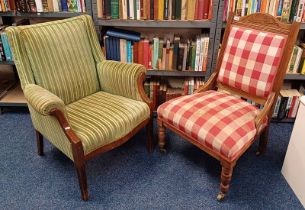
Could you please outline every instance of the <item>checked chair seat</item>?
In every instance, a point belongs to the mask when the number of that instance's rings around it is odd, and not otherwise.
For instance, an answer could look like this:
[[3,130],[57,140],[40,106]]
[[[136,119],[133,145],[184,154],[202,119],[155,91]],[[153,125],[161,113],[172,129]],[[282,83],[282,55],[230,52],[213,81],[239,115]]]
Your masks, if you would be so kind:
[[[182,132],[197,140],[199,144],[202,144],[211,149],[217,151],[224,156],[230,159],[234,158],[238,153],[256,134],[256,129],[254,120],[258,113],[258,108],[241,99],[226,93],[211,90],[208,91],[187,96],[183,96],[169,101],[161,105],[158,109],[158,116],[166,122],[180,130]],[[263,124],[259,129],[263,129],[267,124]],[[264,121],[267,122],[267,117]]]

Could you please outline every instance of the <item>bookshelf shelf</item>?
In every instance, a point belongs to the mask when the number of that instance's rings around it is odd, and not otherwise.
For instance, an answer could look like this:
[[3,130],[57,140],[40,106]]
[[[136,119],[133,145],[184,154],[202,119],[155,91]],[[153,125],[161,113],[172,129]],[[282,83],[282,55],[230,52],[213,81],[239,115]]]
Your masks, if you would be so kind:
[[97,19],[95,24],[99,26],[114,26],[119,27],[117,26],[124,27],[135,27],[156,28],[210,28],[212,24],[211,21],[207,20],[196,20],[192,21],[174,20],[164,20],[160,21],[150,20],[129,20],[111,19],[107,20],[103,19]]
[[27,107],[27,103],[22,91],[20,85],[18,85],[8,91],[5,96],[0,99],[0,107]]
[[285,79],[286,80],[301,80],[305,81],[305,75],[301,74],[286,74]]
[[33,18],[37,17],[56,18],[65,18],[72,17],[84,14],[86,14],[87,13],[77,12],[47,12],[33,13],[29,12],[27,13],[15,11],[10,11],[8,12],[0,12],[0,16],[7,17],[26,17]]
[[205,72],[199,71],[186,71],[168,70],[147,70],[146,76],[165,76],[186,77],[203,77],[205,76]]

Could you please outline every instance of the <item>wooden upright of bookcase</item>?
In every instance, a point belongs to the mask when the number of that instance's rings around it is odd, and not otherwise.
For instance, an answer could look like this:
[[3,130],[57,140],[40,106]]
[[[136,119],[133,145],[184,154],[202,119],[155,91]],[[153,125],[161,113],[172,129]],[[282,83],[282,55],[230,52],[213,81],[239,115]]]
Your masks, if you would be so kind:
[[219,0],[213,0],[212,11],[213,16],[211,20],[165,20],[161,21],[151,20],[132,20],[110,19],[102,19],[98,18],[97,9],[97,0],[92,0],[92,12],[97,31],[99,35],[99,38],[101,38],[100,33],[103,27],[113,26],[114,27],[129,27],[132,31],[132,28],[151,28],[151,30],[155,30],[157,28],[193,29],[209,29],[209,41],[208,58],[207,69],[205,72],[197,71],[188,71],[166,70],[150,70],[147,72],[147,76],[160,77],[200,77],[206,80],[208,79],[212,71],[213,62],[214,58],[214,40],[215,34],[218,9]]
[[[85,13],[79,12],[51,12],[29,13],[31,12],[26,13],[15,11],[10,11],[8,12],[0,12],[0,15],[2,19],[3,24],[6,25],[10,25],[14,22],[16,18],[22,18],[27,19],[40,18],[46,19],[47,21],[51,19],[59,19],[72,17],[80,15]],[[19,85],[15,85],[15,86],[9,89],[9,90],[3,98],[0,98],[0,113],[1,115],[2,108],[5,107],[27,107],[27,104],[22,92],[22,91]],[[0,69],[4,65],[11,65],[15,73],[15,77],[17,81],[18,79],[16,69],[13,61],[5,61],[1,62],[0,60]],[[85,0],[86,8],[86,14],[88,14],[92,16],[92,7],[91,0]]]

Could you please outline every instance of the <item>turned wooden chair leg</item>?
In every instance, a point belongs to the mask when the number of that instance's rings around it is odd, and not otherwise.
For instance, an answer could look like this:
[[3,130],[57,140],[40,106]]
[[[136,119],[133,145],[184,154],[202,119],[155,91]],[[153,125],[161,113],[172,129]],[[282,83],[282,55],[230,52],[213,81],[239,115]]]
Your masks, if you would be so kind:
[[258,152],[257,150],[256,155],[258,155],[263,154],[266,150],[268,141],[269,131],[269,126],[267,126],[262,133],[261,132],[260,139],[258,148]]
[[42,134],[38,131],[36,129],[36,135],[37,149],[38,155],[43,156],[44,154],[44,149],[43,138]]
[[82,144],[79,140],[79,142],[75,144],[72,144],[72,150],[74,161],[74,165],[77,172],[78,179],[79,183],[80,191],[81,191],[82,199],[85,201],[87,201],[89,197],[88,190],[87,182],[86,169],[86,165],[84,153]]
[[153,118],[152,116],[146,128],[147,134],[147,140],[146,144],[147,148],[147,150],[150,154],[152,152],[154,147],[153,140]]
[[217,200],[220,201],[222,201],[225,197],[225,195],[228,191],[230,183],[232,178],[233,168],[235,166],[226,163],[224,164],[222,163],[221,177],[220,192],[217,196]]
[[165,143],[165,128],[162,122],[160,121],[158,121],[158,140],[159,148],[161,152],[166,152],[165,145],[166,141]]

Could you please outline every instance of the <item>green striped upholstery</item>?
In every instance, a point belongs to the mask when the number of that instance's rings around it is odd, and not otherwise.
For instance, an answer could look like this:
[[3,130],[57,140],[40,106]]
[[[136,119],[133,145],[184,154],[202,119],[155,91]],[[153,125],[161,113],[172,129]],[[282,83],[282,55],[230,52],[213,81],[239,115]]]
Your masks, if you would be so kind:
[[130,64],[113,61],[103,61],[98,64],[98,73],[101,86],[101,89],[106,92],[126,97],[130,98],[135,100],[142,101],[142,99],[139,93],[137,82],[137,80],[141,74],[146,74],[146,69],[143,65],[137,64]]
[[150,117],[150,109],[146,103],[134,100],[120,96],[107,93],[102,91],[84,98],[66,106],[67,113],[70,124],[73,130],[81,140],[83,145],[85,154],[87,154],[102,146],[113,142],[126,135],[142,122]]
[[65,113],[65,105],[63,101],[58,97],[47,90],[37,85],[33,84],[27,84],[24,89],[24,93],[25,97],[27,100],[32,106],[36,111],[43,115],[47,115],[54,109],[58,109]]
[[20,34],[24,43],[27,52],[34,77],[37,84],[58,96],[67,104],[68,104],[98,91],[99,87],[98,79],[96,73],[96,67],[94,58],[92,54],[86,28],[82,19],[66,21],[60,24],[37,25],[34,27],[23,29]]
[[150,110],[147,104],[143,102],[138,92],[137,83],[138,77],[146,71],[142,65],[122,64],[116,62],[106,61],[100,47],[91,16],[83,15],[77,17],[29,26],[8,27],[6,30],[23,90],[28,101],[32,121],[35,128],[56,147],[73,160],[71,145],[56,118],[47,114],[54,108],[62,110],[71,126],[82,142],[85,154],[89,153],[102,146],[113,142],[126,135],[141,123],[150,117]]

